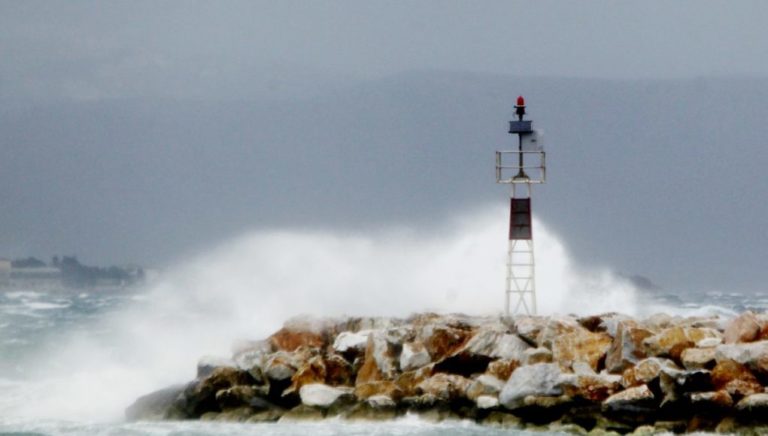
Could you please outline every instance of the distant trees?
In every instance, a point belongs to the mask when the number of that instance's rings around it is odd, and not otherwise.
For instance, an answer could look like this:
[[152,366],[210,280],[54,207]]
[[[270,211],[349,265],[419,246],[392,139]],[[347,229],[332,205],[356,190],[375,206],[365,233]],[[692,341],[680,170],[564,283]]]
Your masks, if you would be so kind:
[[121,284],[130,283],[136,281],[137,276],[124,269],[114,266],[104,268],[82,265],[75,256],[63,256],[59,262],[62,275],[62,281],[65,285],[73,287],[81,287],[90,285],[94,285],[100,282],[109,282]]

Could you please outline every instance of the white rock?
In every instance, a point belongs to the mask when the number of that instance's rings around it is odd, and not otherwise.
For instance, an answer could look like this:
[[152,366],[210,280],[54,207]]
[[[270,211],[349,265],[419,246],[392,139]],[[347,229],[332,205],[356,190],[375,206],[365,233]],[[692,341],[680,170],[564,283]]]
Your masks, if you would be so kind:
[[328,408],[342,396],[350,394],[351,389],[344,389],[335,387],[331,387],[321,383],[305,384],[300,388],[299,393],[302,404],[315,407]]
[[733,360],[744,365],[753,366],[758,363],[761,359],[768,359],[768,339],[762,341],[747,343],[725,344],[716,347],[715,356],[716,361],[720,362],[724,360]]
[[561,370],[557,364],[549,363],[540,363],[532,365],[520,367],[514,371],[502,390],[499,399],[500,404],[509,409],[514,409],[523,405],[525,397],[530,395],[541,396],[557,396],[561,395],[563,391],[561,387]]
[[339,333],[334,341],[333,347],[336,352],[343,353],[351,350],[364,351],[366,347],[371,330],[363,330],[356,332],[351,332],[347,331]]
[[417,369],[427,365],[432,361],[429,354],[425,348],[419,341],[415,343],[407,343],[403,344],[402,351],[400,357],[400,367],[402,371],[408,371]]
[[497,397],[486,395],[482,395],[484,396],[479,396],[476,400],[476,404],[479,409],[488,409],[497,407],[499,405],[499,401]]

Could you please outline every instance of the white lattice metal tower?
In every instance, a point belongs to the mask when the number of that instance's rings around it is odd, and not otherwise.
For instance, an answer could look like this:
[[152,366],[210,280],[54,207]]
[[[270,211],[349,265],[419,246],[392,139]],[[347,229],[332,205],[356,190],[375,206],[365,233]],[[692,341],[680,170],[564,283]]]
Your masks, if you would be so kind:
[[506,150],[496,151],[496,183],[511,184],[509,234],[505,294],[505,312],[507,316],[520,313],[537,314],[535,262],[531,212],[532,185],[544,183],[546,179],[545,153],[539,139],[539,135],[532,128],[532,121],[523,119],[525,112],[525,100],[520,96],[515,107],[518,120],[510,121],[509,133],[518,135],[518,150]]

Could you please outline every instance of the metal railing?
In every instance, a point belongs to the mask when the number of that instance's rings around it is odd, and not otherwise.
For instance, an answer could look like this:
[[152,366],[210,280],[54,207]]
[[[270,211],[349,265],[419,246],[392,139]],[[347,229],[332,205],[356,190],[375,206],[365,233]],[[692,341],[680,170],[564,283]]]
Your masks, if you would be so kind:
[[[502,184],[538,184],[545,183],[546,179],[546,153],[542,150],[505,150],[503,151],[496,151],[496,182]],[[530,155],[538,164],[530,165],[519,165],[524,158]],[[508,158],[510,155],[514,155],[514,164],[508,164],[504,161],[513,160]],[[509,177],[505,177],[511,172],[515,173]]]

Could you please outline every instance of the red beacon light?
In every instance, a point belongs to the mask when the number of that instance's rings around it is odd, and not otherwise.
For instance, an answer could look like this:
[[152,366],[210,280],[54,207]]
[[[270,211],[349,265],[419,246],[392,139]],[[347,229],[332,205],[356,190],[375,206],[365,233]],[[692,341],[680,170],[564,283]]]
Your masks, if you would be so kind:
[[525,100],[522,96],[518,96],[515,107],[515,112],[518,117],[518,118],[521,122],[525,113]]

